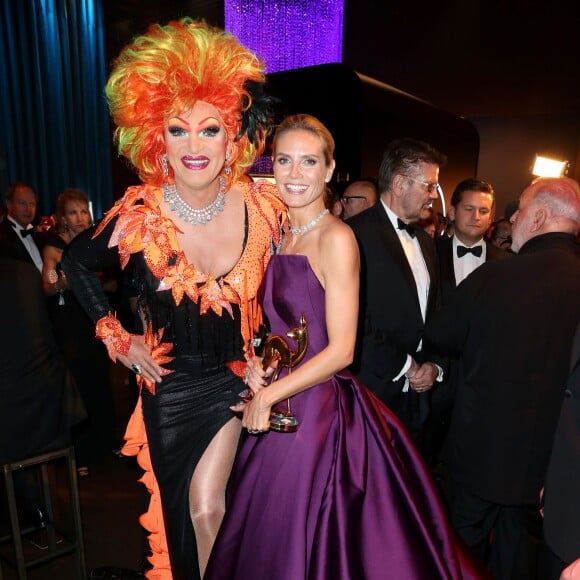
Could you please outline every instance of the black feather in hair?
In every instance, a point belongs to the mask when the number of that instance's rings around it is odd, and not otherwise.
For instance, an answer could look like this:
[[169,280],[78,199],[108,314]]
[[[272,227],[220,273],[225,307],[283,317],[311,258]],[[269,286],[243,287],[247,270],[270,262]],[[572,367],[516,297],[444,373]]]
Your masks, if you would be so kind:
[[258,135],[270,127],[274,116],[274,106],[280,100],[264,94],[264,83],[248,80],[244,84],[244,88],[247,93],[243,98],[242,120],[240,130],[236,138],[238,140],[247,135],[249,141],[254,145],[259,144]]

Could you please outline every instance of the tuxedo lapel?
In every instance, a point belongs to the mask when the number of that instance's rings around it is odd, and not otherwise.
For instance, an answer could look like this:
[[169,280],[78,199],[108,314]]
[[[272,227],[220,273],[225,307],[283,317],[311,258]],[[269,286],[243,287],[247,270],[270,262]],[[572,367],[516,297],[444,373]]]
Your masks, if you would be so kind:
[[0,255],[3,257],[9,257],[20,261],[24,261],[34,265],[34,261],[28,251],[20,235],[9,220],[6,217],[3,222],[0,223]]
[[457,286],[454,268],[453,246],[452,239],[448,237],[444,238],[441,238],[437,244],[437,249],[439,256],[440,269],[441,285],[449,284],[453,287]]
[[423,236],[421,232],[417,232],[417,237],[427,268],[430,277],[431,285],[436,281],[437,273],[437,268],[434,257],[432,249],[430,246],[431,242],[431,238],[427,235]]
[[452,238],[446,236],[437,238],[435,243],[439,268],[438,272],[439,278],[440,297],[443,305],[447,304],[455,292],[457,286],[454,267],[453,246]]
[[421,230],[417,230],[417,238],[427,269],[429,276],[429,292],[427,304],[426,319],[429,312],[433,311],[437,294],[437,274],[438,268],[436,262],[435,254],[433,250],[433,240],[426,233]]
[[417,305],[420,309],[417,293],[417,288],[413,273],[410,266],[397,233],[387,215],[382,203],[377,203],[372,207],[377,209],[377,214],[381,225],[380,229],[382,242],[393,258],[394,262],[401,272],[408,285],[412,295],[416,297]]

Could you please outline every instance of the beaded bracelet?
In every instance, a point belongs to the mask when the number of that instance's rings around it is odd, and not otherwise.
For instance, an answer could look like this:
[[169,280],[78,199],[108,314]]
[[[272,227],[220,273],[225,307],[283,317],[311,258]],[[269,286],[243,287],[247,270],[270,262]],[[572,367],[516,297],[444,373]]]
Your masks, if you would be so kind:
[[107,349],[110,358],[115,362],[117,353],[127,356],[131,345],[131,334],[125,330],[115,316],[109,312],[109,314],[99,319],[96,325],[96,337],[103,341]]

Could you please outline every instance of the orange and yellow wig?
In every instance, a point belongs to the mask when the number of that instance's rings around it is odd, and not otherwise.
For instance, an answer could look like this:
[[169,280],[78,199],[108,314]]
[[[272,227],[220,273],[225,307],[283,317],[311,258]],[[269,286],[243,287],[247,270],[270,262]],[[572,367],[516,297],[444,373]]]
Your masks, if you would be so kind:
[[271,100],[261,94],[265,80],[262,64],[254,54],[239,43],[235,37],[205,23],[184,18],[164,25],[155,24],[124,48],[115,62],[105,89],[111,115],[116,126],[115,137],[120,154],[126,157],[136,169],[142,182],[160,186],[165,181],[161,159],[165,152],[164,131],[169,116],[189,111],[199,99],[216,107],[227,132],[231,173],[225,177],[228,186],[245,172],[263,150],[271,116],[270,109]]

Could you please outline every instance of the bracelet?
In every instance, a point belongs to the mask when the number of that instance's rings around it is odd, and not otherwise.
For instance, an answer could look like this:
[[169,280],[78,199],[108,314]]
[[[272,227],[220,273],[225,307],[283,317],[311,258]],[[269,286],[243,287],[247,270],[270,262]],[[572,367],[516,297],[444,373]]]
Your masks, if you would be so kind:
[[96,325],[96,337],[103,341],[107,349],[110,358],[115,362],[117,353],[127,356],[131,345],[131,334],[125,330],[113,314],[109,312],[109,314],[99,319]]
[[243,379],[246,375],[247,367],[247,362],[239,360],[234,360],[225,363],[225,366],[229,368],[235,375]]

